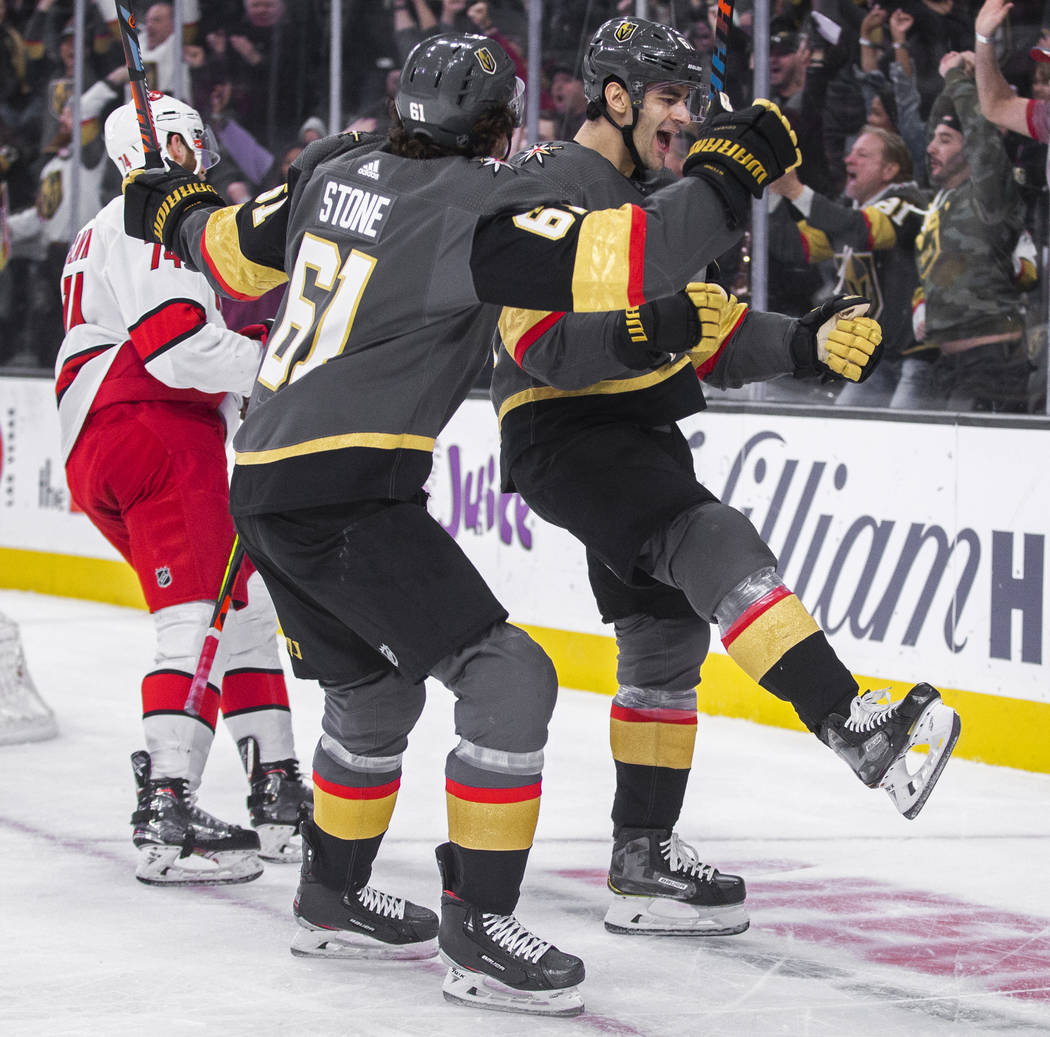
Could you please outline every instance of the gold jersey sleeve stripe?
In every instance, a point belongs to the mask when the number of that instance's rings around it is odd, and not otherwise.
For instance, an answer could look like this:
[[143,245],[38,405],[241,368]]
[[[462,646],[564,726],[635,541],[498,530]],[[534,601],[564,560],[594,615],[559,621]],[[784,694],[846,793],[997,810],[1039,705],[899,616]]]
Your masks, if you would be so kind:
[[861,210],[868,224],[869,232],[869,249],[876,250],[887,250],[892,248],[896,245],[897,239],[896,227],[890,217],[876,207],[868,207]]
[[223,290],[233,298],[243,300],[258,298],[271,289],[287,282],[288,278],[285,272],[254,262],[244,256],[240,249],[240,240],[236,217],[242,206],[218,208],[209,217],[201,243],[202,255],[211,272],[222,286]]
[[464,800],[446,791],[449,837],[452,842],[469,849],[486,850],[525,850],[531,847],[538,818],[540,798],[536,797],[518,802],[476,802]]
[[610,743],[614,760],[627,764],[662,767],[687,770],[691,767],[697,730],[695,719],[689,723],[629,722],[610,717]]
[[322,830],[338,838],[348,840],[374,838],[387,830],[397,798],[397,790],[380,798],[369,799],[345,798],[334,795],[315,785],[315,800],[314,813],[315,821]]
[[689,355],[685,355],[674,362],[635,378],[613,379],[602,381],[580,390],[561,390],[548,386],[534,387],[508,397],[500,407],[498,420],[502,421],[506,414],[517,407],[554,398],[582,397],[600,395],[610,395],[641,390],[660,383],[674,376],[684,367],[690,365],[692,361]]
[[804,220],[798,222],[797,226],[802,237],[802,242],[807,264],[814,264],[832,258],[834,251],[826,234],[821,230],[810,225]]
[[817,623],[794,594],[788,594],[777,601],[736,634],[731,641],[724,640],[728,655],[757,683],[778,660],[796,645],[819,630]]
[[520,366],[524,354],[530,345],[561,318],[565,314],[557,311],[544,311],[505,307],[501,312],[498,325],[502,343]]
[[409,434],[363,433],[348,433],[310,440],[284,447],[260,451],[246,451],[237,453],[235,463],[239,465],[261,465],[305,455],[350,448],[366,448],[388,450],[410,449],[433,453],[435,438]]
[[627,204],[615,210],[591,212],[583,220],[578,238],[572,287],[574,309],[593,311],[626,309],[644,302],[641,287],[641,260],[644,256],[645,228],[645,213],[639,207]]

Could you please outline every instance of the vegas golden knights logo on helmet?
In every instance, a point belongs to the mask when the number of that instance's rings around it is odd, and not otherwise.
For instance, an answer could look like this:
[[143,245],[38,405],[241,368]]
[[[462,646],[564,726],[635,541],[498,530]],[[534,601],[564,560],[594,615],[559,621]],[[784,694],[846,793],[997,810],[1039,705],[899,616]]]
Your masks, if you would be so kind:
[[483,47],[476,51],[475,55],[484,72],[490,75],[494,74],[496,70],[496,62],[490,50],[486,47]]
[[617,41],[622,43],[628,41],[633,35],[638,28],[638,24],[633,22],[624,21],[616,28],[614,36]]

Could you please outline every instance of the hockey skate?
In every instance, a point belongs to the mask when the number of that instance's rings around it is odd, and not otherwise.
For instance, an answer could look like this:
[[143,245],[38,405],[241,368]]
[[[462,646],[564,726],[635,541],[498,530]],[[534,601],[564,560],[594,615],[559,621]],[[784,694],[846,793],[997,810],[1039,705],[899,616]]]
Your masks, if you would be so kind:
[[738,934],[749,928],[749,918],[745,904],[746,888],[742,878],[718,872],[714,867],[700,862],[694,849],[680,840],[676,833],[661,829],[635,829],[623,828],[615,837],[608,882],[615,899],[605,915],[605,928],[612,933],[637,933],[649,935],[715,936]]
[[258,858],[259,840],[255,833],[219,820],[196,806],[194,794],[188,792],[186,779],[151,778],[151,757],[144,751],[136,751],[131,757],[138,793],[138,806],[132,815],[133,841],[140,854],[135,878],[144,883],[158,885],[219,884],[243,883],[259,877],[263,870]]
[[316,865],[319,834],[311,821],[301,825],[303,858],[300,882],[293,905],[293,912],[300,927],[291,944],[291,953],[296,956],[309,957],[388,959],[417,959],[433,957],[437,952],[438,917],[433,911],[397,897],[378,891],[367,885],[356,891],[343,892],[323,886],[318,878]]
[[260,838],[259,857],[265,861],[298,863],[302,859],[301,842],[298,832],[303,821],[313,819],[313,790],[301,779],[298,761],[294,758],[267,763],[260,762],[258,755],[258,742],[254,737],[247,736],[237,741],[238,749],[251,785],[251,791],[247,799],[251,823]]
[[442,897],[439,942],[441,957],[449,967],[443,986],[443,996],[450,1002],[493,1011],[552,1016],[574,1016],[583,1013],[584,1004],[577,986],[585,977],[584,963],[578,958],[565,953],[531,933],[514,916],[483,912],[449,892],[452,862],[449,843],[436,848],[444,889]]
[[[903,699],[896,702],[880,702],[889,695],[887,690],[867,692],[853,700],[848,719],[833,713],[821,725],[819,737],[848,763],[861,780],[871,788],[884,788],[900,812],[910,820],[917,816],[935,786],[959,737],[961,724],[958,714],[942,702],[938,690],[927,684],[921,683],[914,686]],[[924,745],[928,747],[927,755],[909,758],[909,751]]]

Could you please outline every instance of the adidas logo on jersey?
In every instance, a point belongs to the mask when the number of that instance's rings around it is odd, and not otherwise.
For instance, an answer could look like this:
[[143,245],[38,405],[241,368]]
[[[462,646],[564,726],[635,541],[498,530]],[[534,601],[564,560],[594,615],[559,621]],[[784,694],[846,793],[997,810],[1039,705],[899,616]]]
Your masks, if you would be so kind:
[[379,180],[379,160],[374,160],[357,169],[357,174],[375,180]]

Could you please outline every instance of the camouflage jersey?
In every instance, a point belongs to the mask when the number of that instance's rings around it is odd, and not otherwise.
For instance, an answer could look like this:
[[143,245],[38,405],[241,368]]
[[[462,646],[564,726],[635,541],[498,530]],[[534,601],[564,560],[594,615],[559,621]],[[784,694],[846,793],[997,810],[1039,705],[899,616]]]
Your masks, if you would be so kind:
[[770,249],[775,257],[790,265],[815,264],[836,257],[843,277],[842,290],[867,297],[872,305],[868,314],[882,326],[884,353],[881,363],[893,365],[915,346],[912,324],[912,298],[918,283],[914,243],[926,214],[926,197],[914,182],[888,185],[862,206],[840,205],[814,192],[807,216],[788,201],[779,206],[770,222]]
[[[695,343],[654,343],[675,356],[648,371],[629,370],[612,358],[605,345],[625,318],[624,312],[595,314],[504,307],[499,320],[490,395],[500,423],[502,484],[505,491],[514,488],[510,468],[520,453],[531,445],[558,441],[575,432],[610,422],[627,422],[651,426],[664,426],[706,408],[700,378],[721,388],[792,371],[788,347],[796,322],[780,315],[754,313],[731,297],[722,299],[718,334]],[[640,203],[646,195],[646,187],[624,175],[598,152],[571,140],[532,146],[511,160],[531,180],[545,184],[547,192],[586,208]],[[608,276],[618,278],[625,256],[609,253],[605,259]],[[650,204],[681,186],[673,183],[649,194]],[[694,223],[691,230],[700,234],[704,228]],[[699,281],[706,267],[697,264]]]
[[[926,340],[939,343],[1009,330],[1014,318],[1016,299],[1013,283],[1012,253],[1024,224],[1024,206],[1012,174],[1012,167],[997,128],[981,116],[975,84],[959,68],[948,71],[942,96],[953,105],[961,125],[971,177],[957,187],[939,190],[930,204],[916,243],[919,274],[926,305]],[[935,126],[939,113],[936,101],[927,126]]]
[[497,311],[486,303],[596,310],[625,307],[679,290],[692,272],[740,236],[727,228],[719,196],[702,180],[683,181],[656,200],[595,213],[540,203],[554,197],[504,162],[456,157],[416,160],[394,156],[380,138],[347,134],[313,143],[292,166],[287,183],[243,205],[192,211],[180,227],[176,250],[227,295],[252,298],[287,279],[288,287],[267,344],[245,420],[236,437],[230,508],[236,515],[283,511],[364,499],[412,499],[429,477],[435,438],[464,399],[488,350]]

